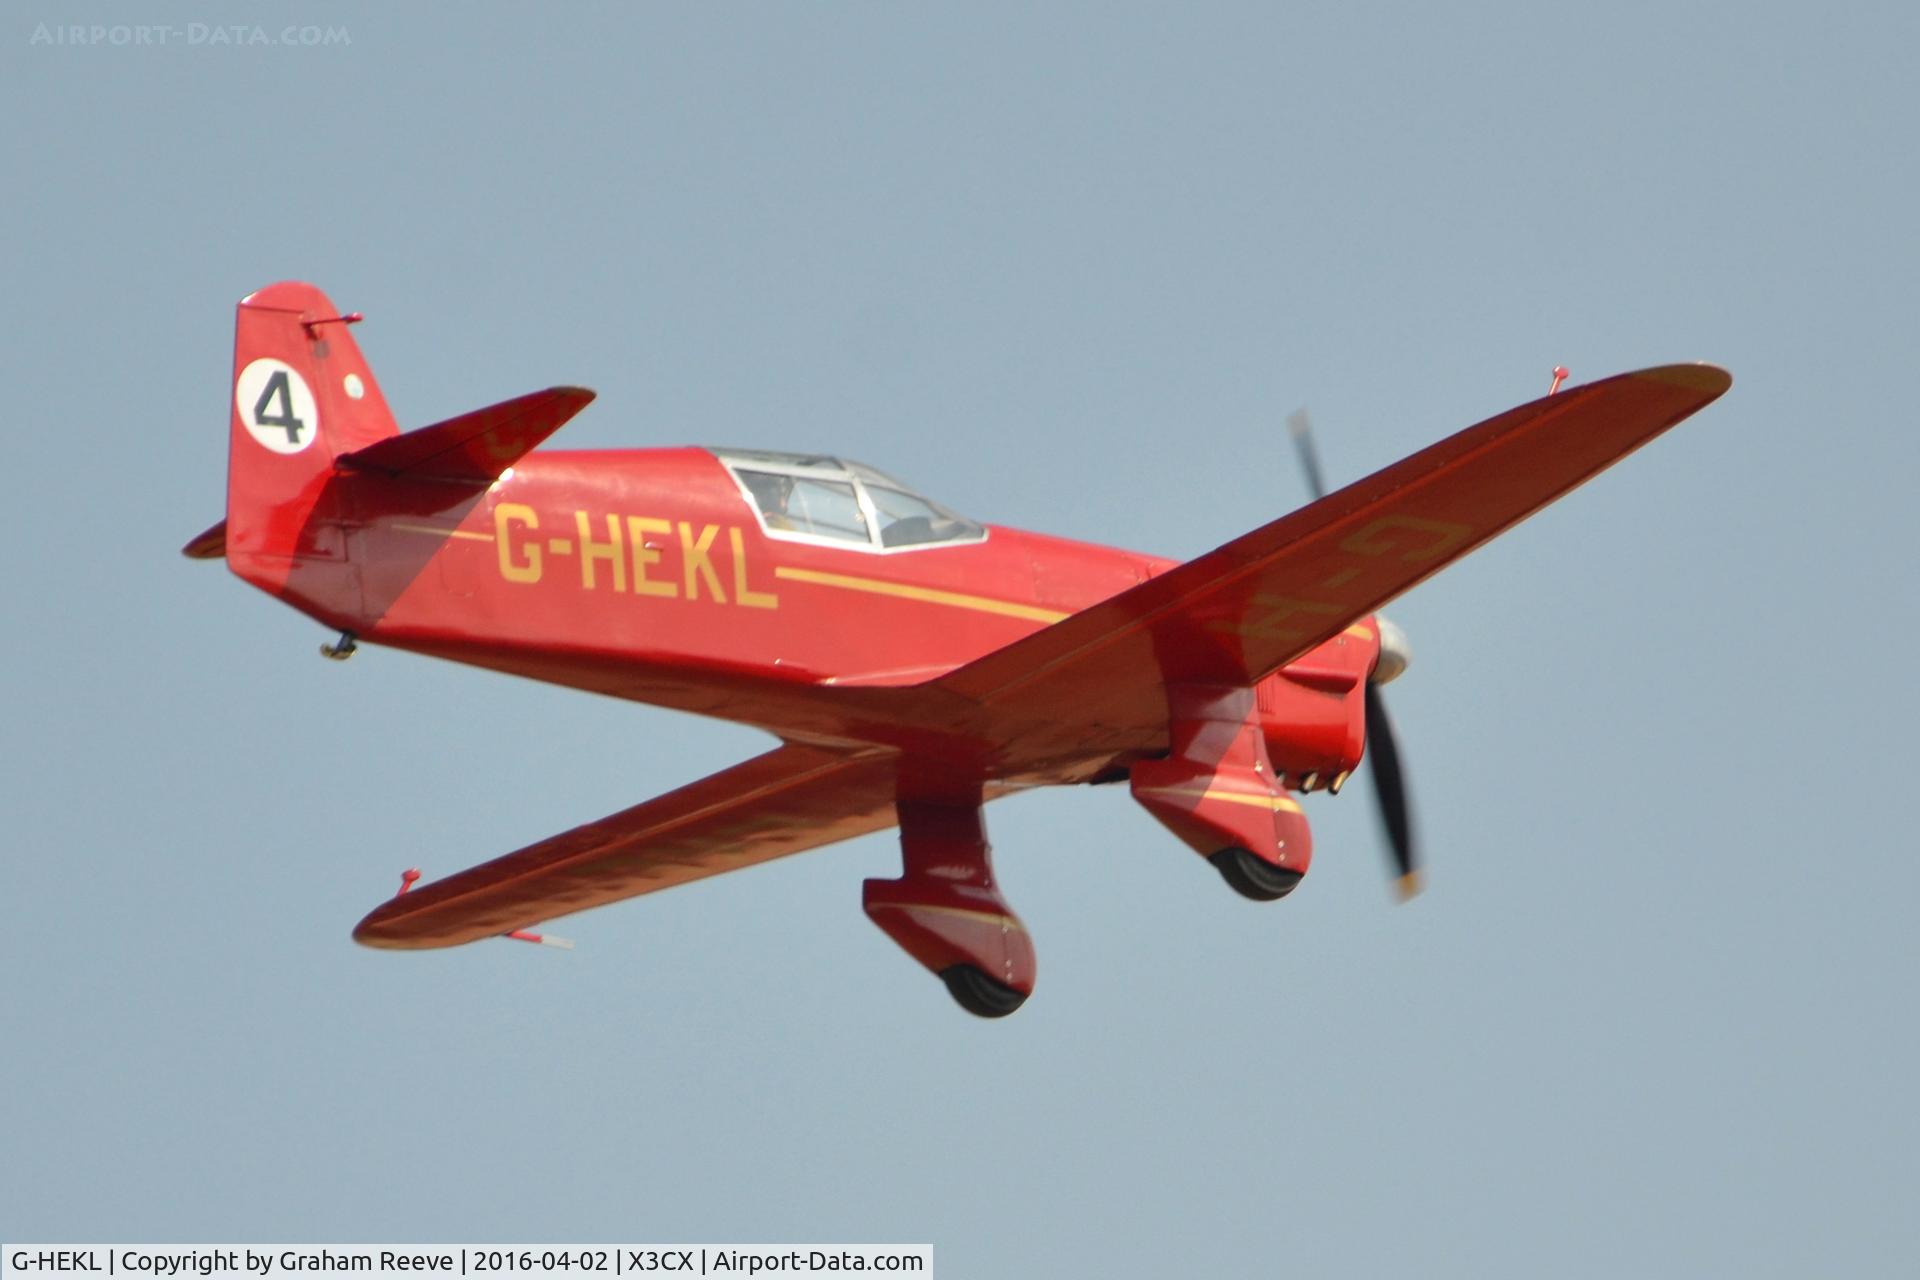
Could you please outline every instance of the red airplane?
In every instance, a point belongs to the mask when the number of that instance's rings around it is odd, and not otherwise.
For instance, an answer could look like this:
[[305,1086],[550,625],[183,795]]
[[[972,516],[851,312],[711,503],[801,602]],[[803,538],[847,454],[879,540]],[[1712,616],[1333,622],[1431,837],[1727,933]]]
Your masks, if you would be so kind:
[[534,451],[594,396],[559,386],[402,434],[341,314],[318,288],[290,281],[263,288],[238,304],[226,519],[186,546],[341,634],[323,653],[345,658],[361,640],[766,729],[781,741],[774,749],[685,787],[385,901],[357,925],[356,940],[380,948],[434,948],[518,933],[543,920],[888,828],[900,829],[902,875],[864,882],[865,913],[975,1015],[1006,1016],[1032,993],[1037,967],[1028,934],[994,883],[981,806],[1001,794],[1039,785],[1117,783],[1249,899],[1283,898],[1308,870],[1311,841],[1297,796],[1341,789],[1372,738],[1377,782],[1401,886],[1411,892],[1417,875],[1404,786],[1377,689],[1406,666],[1406,642],[1376,609],[1722,395],[1730,375],[1704,363],[1656,367],[1565,390],[1491,418],[1186,563],[973,522],[881,471],[841,458],[740,448]]

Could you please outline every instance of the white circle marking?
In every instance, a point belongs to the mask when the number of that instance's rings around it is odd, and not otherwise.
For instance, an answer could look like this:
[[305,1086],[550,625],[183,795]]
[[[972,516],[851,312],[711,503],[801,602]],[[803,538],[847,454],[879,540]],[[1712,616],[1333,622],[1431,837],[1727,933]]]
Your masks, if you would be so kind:
[[273,358],[258,358],[246,365],[235,384],[235,407],[241,421],[256,441],[273,452],[290,455],[304,451],[318,437],[320,423],[316,400],[301,375],[287,363]]

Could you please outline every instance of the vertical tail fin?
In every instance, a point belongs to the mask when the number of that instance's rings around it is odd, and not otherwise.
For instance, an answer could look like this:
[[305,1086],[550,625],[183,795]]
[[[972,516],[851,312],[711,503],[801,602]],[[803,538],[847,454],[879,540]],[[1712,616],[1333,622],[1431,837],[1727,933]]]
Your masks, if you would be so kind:
[[284,594],[296,566],[346,568],[344,540],[332,517],[329,487],[337,457],[398,434],[391,412],[348,327],[356,317],[344,317],[323,293],[309,284],[282,281],[251,294],[238,304],[232,389],[225,547],[229,565],[240,577],[275,594]]

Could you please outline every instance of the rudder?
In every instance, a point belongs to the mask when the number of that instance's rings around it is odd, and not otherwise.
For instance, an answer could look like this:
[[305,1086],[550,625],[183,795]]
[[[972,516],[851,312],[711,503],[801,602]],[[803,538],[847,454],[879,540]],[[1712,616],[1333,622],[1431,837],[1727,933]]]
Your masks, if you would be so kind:
[[231,406],[225,552],[232,571],[257,586],[281,595],[296,564],[345,564],[339,530],[329,526],[328,495],[336,458],[398,434],[392,414],[348,327],[358,316],[344,316],[319,288],[300,282],[280,282],[248,295],[237,306]]

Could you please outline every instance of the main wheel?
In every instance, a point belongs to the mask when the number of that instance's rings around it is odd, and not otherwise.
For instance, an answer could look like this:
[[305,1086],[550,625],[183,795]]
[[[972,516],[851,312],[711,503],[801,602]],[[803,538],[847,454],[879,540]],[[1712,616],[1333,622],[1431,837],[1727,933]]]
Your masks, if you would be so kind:
[[1231,888],[1246,898],[1257,901],[1273,901],[1284,897],[1294,889],[1303,877],[1301,872],[1275,866],[1241,847],[1230,847],[1215,854],[1209,859]]
[[992,978],[976,966],[960,963],[943,970],[939,974],[955,1001],[968,1012],[983,1018],[998,1018],[1007,1016],[1018,1010],[1028,998],[1026,993],[1020,992]]

